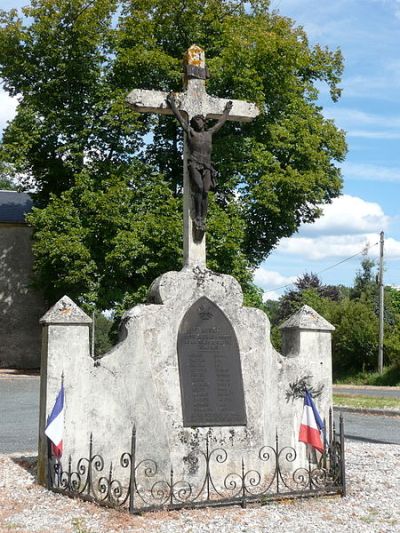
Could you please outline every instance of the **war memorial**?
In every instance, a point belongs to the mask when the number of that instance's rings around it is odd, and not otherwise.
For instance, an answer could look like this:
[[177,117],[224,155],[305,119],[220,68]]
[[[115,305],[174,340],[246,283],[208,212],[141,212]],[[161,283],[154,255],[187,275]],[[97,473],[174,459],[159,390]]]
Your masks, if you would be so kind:
[[[184,64],[185,89],[181,94],[139,89],[131,91],[126,100],[136,112],[174,115],[185,132],[185,146],[183,166],[184,198],[184,268],[178,272],[166,272],[152,283],[146,302],[127,311],[123,317],[119,343],[100,359],[93,359],[90,354],[90,318],[66,295],[41,318],[43,328],[41,372],[40,439],[38,481],[53,490],[138,512],[149,509],[190,507],[252,502],[284,497],[345,493],[343,430],[338,435],[332,423],[331,325],[307,305],[282,324],[283,354],[278,353],[271,344],[268,318],[261,310],[243,306],[242,288],[234,278],[207,270],[206,253],[208,193],[215,187],[215,172],[211,157],[213,135],[228,121],[255,121],[259,111],[254,104],[242,101],[216,98],[206,93],[207,69],[203,50],[194,44],[186,53]],[[320,414],[325,420],[323,435],[323,454],[298,441],[306,387],[312,392]],[[64,391],[62,456],[54,456],[45,433],[46,424],[61,387]]]

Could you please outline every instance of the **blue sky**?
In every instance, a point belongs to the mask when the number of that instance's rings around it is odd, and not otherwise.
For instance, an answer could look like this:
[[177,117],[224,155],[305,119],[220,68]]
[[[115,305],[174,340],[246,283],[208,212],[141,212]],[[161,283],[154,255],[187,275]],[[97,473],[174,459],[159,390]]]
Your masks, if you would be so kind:
[[[266,291],[265,297],[275,298],[283,292],[276,289],[291,282],[304,272],[321,272],[322,282],[351,284],[360,263],[360,255],[333,268],[335,264],[361,251],[368,244],[372,245],[368,254],[375,259],[378,255],[379,231],[385,231],[385,283],[400,286],[400,209],[399,205],[400,161],[400,0],[271,0],[271,7],[305,28],[311,42],[341,49],[345,59],[345,70],[342,83],[343,95],[338,103],[330,102],[327,87],[321,86],[321,102],[326,116],[334,119],[337,125],[346,131],[349,150],[345,163],[341,165],[344,179],[343,195],[325,208],[325,213],[315,224],[302,227],[296,236],[284,239],[256,273],[256,283]],[[0,90],[0,129],[13,116],[16,103]],[[25,0],[2,0],[1,6],[4,10],[25,5]]]
[[350,285],[359,266],[361,255],[334,268],[330,267],[362,250],[366,244],[370,244],[369,254],[371,258],[377,258],[379,251],[379,231],[385,231],[385,283],[400,286],[400,209],[399,205],[400,161],[400,0],[271,0],[271,7],[290,17],[305,29],[311,42],[342,50],[345,62],[345,70],[342,83],[343,93],[339,103],[331,102],[326,88],[322,87],[321,100],[326,116],[334,119],[337,125],[346,131],[349,151],[345,162],[341,165],[344,180],[343,195],[326,208],[324,216],[314,224],[302,227],[296,235],[289,239],[284,239],[256,273],[256,281],[266,292],[264,297],[275,298],[281,293],[276,288],[289,283],[304,272],[321,272],[320,276],[325,283]]

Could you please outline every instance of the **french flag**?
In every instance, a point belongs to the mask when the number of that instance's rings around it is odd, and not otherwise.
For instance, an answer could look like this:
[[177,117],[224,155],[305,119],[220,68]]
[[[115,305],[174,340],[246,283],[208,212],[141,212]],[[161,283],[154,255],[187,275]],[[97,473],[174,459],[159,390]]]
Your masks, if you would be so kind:
[[60,458],[63,452],[63,442],[64,420],[64,386],[62,384],[51,413],[48,418],[45,430],[45,434],[51,442],[51,447],[52,453],[55,457]]
[[321,437],[321,432],[324,428],[324,424],[320,416],[310,393],[306,389],[305,394],[302,421],[300,426],[299,441],[303,442],[310,445],[318,450],[322,453],[324,452],[324,448]]

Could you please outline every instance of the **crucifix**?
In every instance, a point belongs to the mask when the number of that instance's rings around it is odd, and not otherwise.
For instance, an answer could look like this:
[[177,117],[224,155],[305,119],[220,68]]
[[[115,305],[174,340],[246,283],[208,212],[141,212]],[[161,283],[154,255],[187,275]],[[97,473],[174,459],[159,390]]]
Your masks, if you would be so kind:
[[[137,89],[130,92],[126,99],[135,111],[170,115],[174,114],[184,129],[184,163],[183,182],[184,198],[183,202],[184,216],[184,267],[206,267],[205,226],[205,218],[207,210],[207,196],[209,188],[213,185],[214,170],[210,161],[212,136],[227,120],[245,122],[250,121],[259,115],[259,111],[255,104],[237,100],[230,100],[213,97],[207,94],[205,85],[208,73],[205,63],[205,52],[196,45],[192,45],[185,54],[184,69],[185,91],[181,93],[169,93],[158,91]],[[218,121],[211,129],[205,129],[206,118],[214,119]]]

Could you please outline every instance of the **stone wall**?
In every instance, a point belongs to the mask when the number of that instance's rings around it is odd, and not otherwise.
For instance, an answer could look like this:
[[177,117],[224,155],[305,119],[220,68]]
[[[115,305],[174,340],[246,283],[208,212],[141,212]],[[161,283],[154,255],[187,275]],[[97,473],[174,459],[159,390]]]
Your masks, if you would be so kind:
[[[274,445],[278,433],[281,447],[292,446],[299,450],[298,461],[288,466],[292,469],[304,460],[306,447],[297,441],[303,405],[303,398],[290,396],[291,387],[308,375],[314,388],[322,390],[317,402],[322,417],[327,417],[332,402],[330,334],[331,326],[310,312],[286,326],[292,337],[299,337],[294,343],[297,347],[289,356],[278,354],[270,342],[270,328],[267,316],[258,309],[243,307],[241,287],[234,278],[195,268],[166,273],[155,281],[151,289],[148,304],[139,305],[126,312],[123,321],[123,337],[120,343],[99,360],[95,361],[90,357],[89,340],[90,319],[66,296],[42,318],[44,329],[43,343],[39,471],[39,481],[46,482],[47,445],[44,435],[45,421],[51,410],[60,387],[62,376],[64,381],[66,412],[63,462],[70,454],[75,461],[88,455],[89,434],[93,434],[94,451],[101,454],[108,465],[112,461],[114,465],[122,453],[129,450],[132,427],[136,425],[136,462],[149,458],[156,460],[161,474],[168,476],[171,465],[181,470],[178,474],[189,478],[195,484],[197,475],[201,476],[194,466],[185,462],[193,451],[203,446],[207,433],[211,438],[212,447],[228,448],[230,460],[213,466],[221,469],[221,476],[230,471],[236,471],[244,458],[247,468],[257,468],[260,447]],[[208,315],[214,313],[213,306],[207,306],[207,298],[217,306],[231,324],[238,342],[242,372],[246,420],[232,425],[215,425],[191,427],[184,420],[182,406],[182,382],[180,378],[179,339],[182,324],[193,306],[199,305],[199,312]],[[224,342],[225,334],[213,341]],[[192,384],[196,379],[195,370],[192,374]]]
[[45,308],[44,300],[39,293],[30,287],[32,272],[32,230],[25,224],[12,224],[0,223],[0,367],[33,369],[40,367],[41,332],[39,322]]

